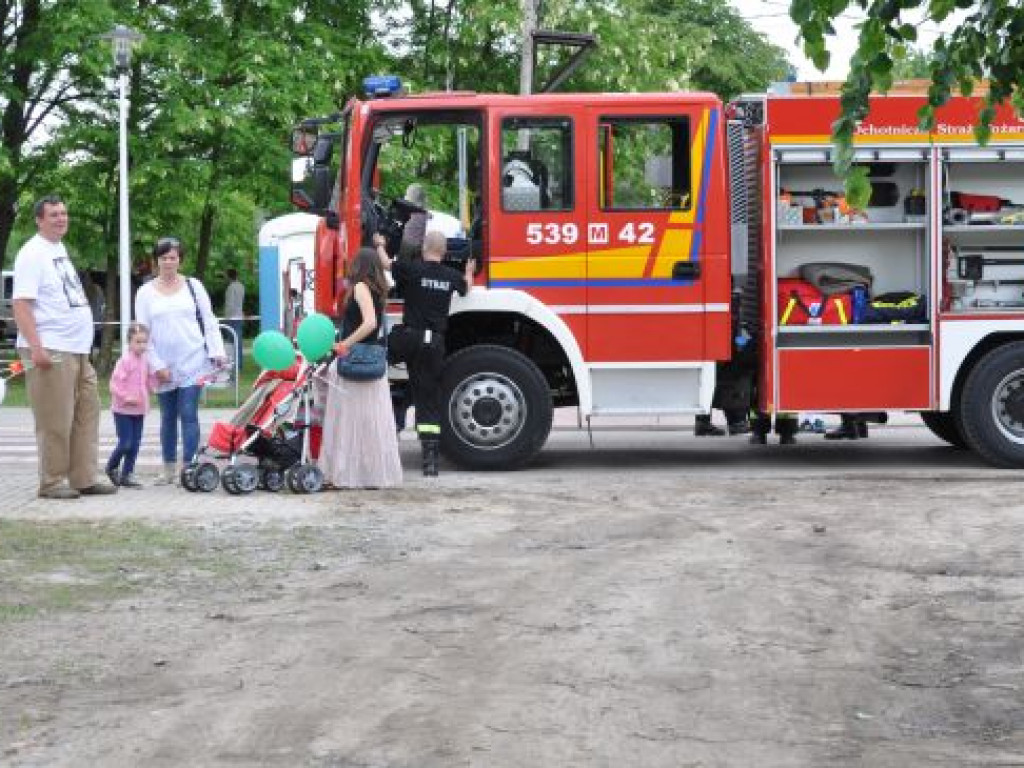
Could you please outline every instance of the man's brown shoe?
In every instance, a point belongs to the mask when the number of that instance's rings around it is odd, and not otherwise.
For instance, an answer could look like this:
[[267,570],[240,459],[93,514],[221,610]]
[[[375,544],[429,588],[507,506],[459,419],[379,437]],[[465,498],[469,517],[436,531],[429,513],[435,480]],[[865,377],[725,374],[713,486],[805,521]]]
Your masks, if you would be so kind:
[[117,487],[111,484],[99,482],[84,488],[78,489],[78,493],[88,496],[93,495],[103,495],[116,494],[118,489]]
[[39,498],[68,500],[73,499],[77,499],[81,496],[79,491],[66,486],[55,486],[38,492]]

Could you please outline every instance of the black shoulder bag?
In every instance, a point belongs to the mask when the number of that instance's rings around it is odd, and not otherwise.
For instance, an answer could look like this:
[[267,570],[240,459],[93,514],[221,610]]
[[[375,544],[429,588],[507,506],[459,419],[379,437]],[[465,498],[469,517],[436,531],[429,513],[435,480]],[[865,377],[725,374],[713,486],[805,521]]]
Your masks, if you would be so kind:
[[359,342],[353,345],[346,356],[339,358],[337,362],[337,370],[340,377],[352,381],[371,381],[383,378],[387,371],[387,334],[385,330],[385,312],[383,307],[379,317],[378,335],[383,340],[383,344]]

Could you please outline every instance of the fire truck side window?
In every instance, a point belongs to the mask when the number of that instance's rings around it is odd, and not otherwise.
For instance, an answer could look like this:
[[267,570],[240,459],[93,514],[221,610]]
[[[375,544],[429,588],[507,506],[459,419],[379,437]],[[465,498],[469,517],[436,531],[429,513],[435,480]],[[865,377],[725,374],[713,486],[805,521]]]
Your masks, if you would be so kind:
[[601,119],[599,156],[601,165],[599,198],[601,208],[606,210],[689,209],[691,205],[689,139],[689,126],[686,118],[605,118]]
[[524,118],[505,118],[502,123],[501,143],[502,147],[502,209],[509,212],[547,211],[565,211],[573,209],[572,149],[572,121],[567,118]]

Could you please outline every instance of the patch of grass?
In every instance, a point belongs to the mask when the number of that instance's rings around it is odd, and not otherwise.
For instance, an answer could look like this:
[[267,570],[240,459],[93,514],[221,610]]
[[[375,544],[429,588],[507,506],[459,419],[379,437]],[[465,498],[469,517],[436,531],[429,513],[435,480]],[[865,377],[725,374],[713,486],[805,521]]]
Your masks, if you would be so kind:
[[0,581],[5,585],[0,600],[0,622],[25,620],[44,612],[79,610],[91,604],[123,598],[149,586],[200,578],[219,578],[236,572],[240,565],[232,555],[203,541],[197,532],[185,531],[133,521],[96,523],[73,521],[51,522],[0,520]]

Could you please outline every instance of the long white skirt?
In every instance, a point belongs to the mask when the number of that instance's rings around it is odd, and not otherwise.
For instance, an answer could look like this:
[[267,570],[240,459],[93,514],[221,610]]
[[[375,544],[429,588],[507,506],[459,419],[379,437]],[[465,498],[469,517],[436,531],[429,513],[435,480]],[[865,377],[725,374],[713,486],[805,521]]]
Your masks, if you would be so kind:
[[386,378],[369,382],[354,382],[343,379],[336,373],[335,366],[331,365],[326,374],[327,394],[323,425],[323,438],[318,463],[324,474],[326,482],[337,488],[378,488],[398,486],[403,482],[395,422],[388,384]]

